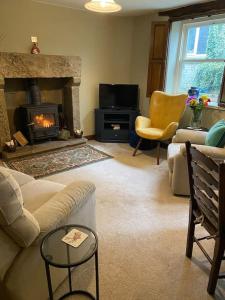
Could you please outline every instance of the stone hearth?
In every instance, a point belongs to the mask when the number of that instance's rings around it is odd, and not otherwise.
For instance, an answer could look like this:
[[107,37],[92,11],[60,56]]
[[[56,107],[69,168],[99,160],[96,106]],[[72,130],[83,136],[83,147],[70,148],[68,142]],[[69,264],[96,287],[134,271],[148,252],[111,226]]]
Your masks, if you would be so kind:
[[46,79],[58,79],[60,78],[66,82],[62,89],[63,91],[62,96],[64,103],[63,103],[65,111],[70,114],[69,121],[69,128],[72,133],[75,128],[80,128],[79,90],[81,78],[81,58],[79,57],[50,55],[38,55],[14,53],[6,53],[2,52],[0,55],[0,129],[0,147],[7,141],[10,140],[13,133],[10,130],[8,114],[7,110],[6,83],[10,80],[16,80],[33,78],[37,78],[41,80]]

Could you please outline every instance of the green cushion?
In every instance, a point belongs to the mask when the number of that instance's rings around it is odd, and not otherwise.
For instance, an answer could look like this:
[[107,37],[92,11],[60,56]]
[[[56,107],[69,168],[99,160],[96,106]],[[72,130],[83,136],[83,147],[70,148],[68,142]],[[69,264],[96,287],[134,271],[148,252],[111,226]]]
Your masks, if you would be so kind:
[[225,145],[225,122],[224,120],[220,120],[212,126],[207,134],[205,143],[207,146],[211,146],[223,148]]

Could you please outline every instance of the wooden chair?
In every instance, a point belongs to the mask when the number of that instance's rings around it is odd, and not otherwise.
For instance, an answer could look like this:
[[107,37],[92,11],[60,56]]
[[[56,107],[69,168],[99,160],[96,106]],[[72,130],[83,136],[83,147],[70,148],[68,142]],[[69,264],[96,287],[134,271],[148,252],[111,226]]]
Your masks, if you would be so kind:
[[[186,254],[188,258],[192,257],[193,244],[194,242],[198,245],[205,256],[211,264],[208,286],[207,290],[209,294],[214,294],[218,279],[225,278],[225,275],[219,274],[221,263],[224,258],[225,242],[225,163],[217,163],[211,158],[206,156],[195,148],[191,146],[190,142],[186,142],[187,157],[188,165],[190,189],[191,196],[190,200],[189,223],[187,239]],[[201,241],[207,239],[214,239],[215,242],[213,258],[211,258],[201,243]],[[195,238],[195,227],[197,224],[201,224],[210,235],[200,238]]]

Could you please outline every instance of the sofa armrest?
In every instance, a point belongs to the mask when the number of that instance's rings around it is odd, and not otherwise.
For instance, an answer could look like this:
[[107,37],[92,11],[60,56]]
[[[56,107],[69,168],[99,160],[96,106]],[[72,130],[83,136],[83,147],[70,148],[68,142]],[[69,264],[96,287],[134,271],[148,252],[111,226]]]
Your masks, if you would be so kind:
[[[209,146],[203,145],[198,145],[192,144],[192,146],[193,146],[201,152],[207,156],[208,156],[216,160],[225,160],[225,148],[221,148]],[[180,146],[181,153],[186,156],[186,148],[185,144],[184,144]]]
[[184,142],[189,141],[193,144],[203,145],[205,144],[205,140],[206,138],[207,132],[194,130],[182,129],[178,129],[175,136],[173,138],[172,142],[175,143],[186,143]]
[[40,228],[40,235],[37,240],[39,240],[46,234],[50,231],[64,224],[70,215],[74,210],[78,210],[88,201],[90,194],[94,193],[95,187],[93,183],[82,181],[74,182],[67,186],[61,191],[55,195],[47,202],[38,209],[33,214],[35,218],[39,224]]

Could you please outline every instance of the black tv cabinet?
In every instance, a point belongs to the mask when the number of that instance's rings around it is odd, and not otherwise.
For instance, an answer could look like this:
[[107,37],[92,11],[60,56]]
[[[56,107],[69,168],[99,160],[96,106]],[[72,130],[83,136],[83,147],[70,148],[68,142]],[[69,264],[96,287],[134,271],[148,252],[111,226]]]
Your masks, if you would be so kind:
[[141,113],[137,110],[117,109],[95,109],[95,132],[97,141],[106,142],[125,142],[125,143],[129,141],[129,135],[131,130],[134,130],[135,122],[136,117]]

